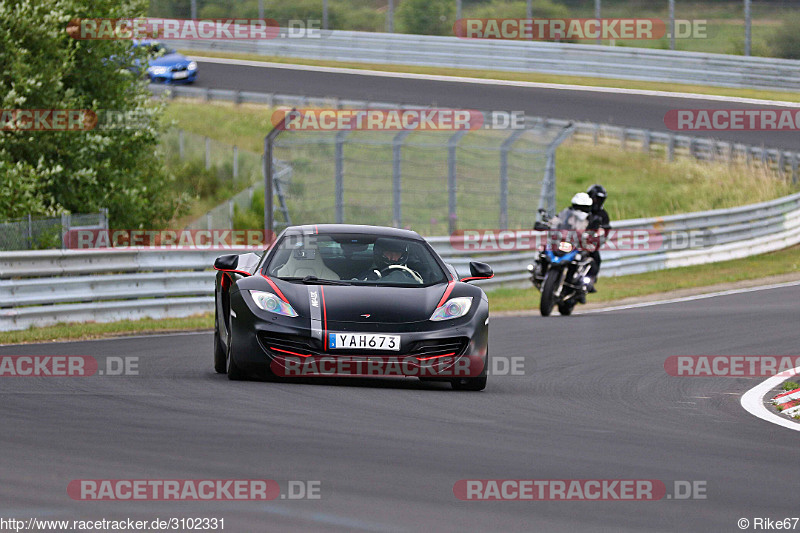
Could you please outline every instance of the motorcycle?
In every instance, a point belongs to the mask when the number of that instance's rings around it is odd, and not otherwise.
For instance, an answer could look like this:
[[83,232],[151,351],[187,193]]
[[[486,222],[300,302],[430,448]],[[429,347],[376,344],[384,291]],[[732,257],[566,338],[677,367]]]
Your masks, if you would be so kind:
[[545,317],[551,314],[553,307],[557,307],[561,315],[567,316],[571,314],[576,304],[586,302],[587,286],[591,281],[587,275],[594,260],[580,245],[581,238],[574,238],[585,228],[579,227],[585,215],[568,207],[554,219],[549,220],[544,210],[540,210],[543,220],[535,222],[534,229],[538,231],[549,231],[550,237],[534,263],[528,265],[531,281],[536,288],[541,291],[540,314]]

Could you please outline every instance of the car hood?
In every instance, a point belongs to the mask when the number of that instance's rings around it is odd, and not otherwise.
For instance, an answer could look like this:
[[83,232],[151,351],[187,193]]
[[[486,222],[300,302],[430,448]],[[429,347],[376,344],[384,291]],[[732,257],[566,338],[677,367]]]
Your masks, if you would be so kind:
[[173,54],[168,54],[161,57],[149,60],[148,65],[151,66],[167,66],[165,67],[188,65],[190,62],[190,60],[184,56],[178,53],[171,53]]
[[447,288],[446,283],[428,287],[345,286],[325,285],[310,285],[274,280],[298,313],[310,317],[312,304],[316,300],[328,322],[402,323],[428,321]]

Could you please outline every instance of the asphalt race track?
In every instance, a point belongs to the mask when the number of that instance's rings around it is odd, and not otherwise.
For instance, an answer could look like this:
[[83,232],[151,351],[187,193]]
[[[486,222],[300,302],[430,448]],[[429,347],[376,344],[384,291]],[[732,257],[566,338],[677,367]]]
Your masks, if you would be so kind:
[[[486,392],[455,392],[445,385],[406,379],[297,383],[231,382],[211,369],[211,333],[183,334],[70,343],[0,347],[0,355],[90,355],[102,362],[107,357],[139,357],[139,376],[45,377],[2,377],[0,516],[77,519],[224,517],[226,531],[656,531],[738,531],[737,519],[797,517],[797,433],[753,417],[739,406],[740,395],[763,379],[669,377],[662,366],[669,355],[797,354],[800,286],[627,310],[563,317],[492,318],[490,333],[492,356],[524,357],[525,376],[491,376]],[[72,501],[65,492],[72,479],[210,479],[275,479],[284,491],[288,480],[321,480],[320,500],[253,502]],[[655,479],[664,481],[670,493],[675,480],[706,481],[707,500],[467,502],[455,499],[452,486],[460,479]]]
[[[552,89],[452,82],[300,70],[295,69],[233,65],[209,62],[197,57],[200,67],[196,86],[251,91],[324,97],[335,95],[341,98],[359,99],[406,104],[414,104],[486,110],[521,110],[530,115],[612,124],[666,132],[664,117],[667,111],[674,109],[755,109],[772,107],[738,103],[657,96]],[[718,132],[681,132],[698,137],[711,136],[719,139],[772,148],[797,150],[800,140],[797,132],[764,131],[758,132],[736,131]]]

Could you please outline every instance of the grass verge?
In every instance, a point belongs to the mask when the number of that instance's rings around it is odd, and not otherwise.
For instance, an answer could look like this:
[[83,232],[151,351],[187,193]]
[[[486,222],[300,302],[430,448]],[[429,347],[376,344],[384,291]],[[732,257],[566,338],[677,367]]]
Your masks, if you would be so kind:
[[[800,272],[800,246],[795,246],[787,249],[752,257],[710,264],[692,266],[619,277],[602,277],[602,271],[597,283],[598,293],[587,296],[587,302],[610,302],[625,298],[657,294],[675,290],[710,286],[717,284],[759,279],[771,276],[795,272]],[[530,289],[498,289],[488,293],[492,311],[515,311],[538,308],[540,293],[531,285]]]
[[194,57],[209,57],[250,60],[264,62],[382,71],[500,80],[571,85],[687,93],[794,102],[800,102],[800,93],[788,91],[776,91],[719,87],[688,84],[656,82],[547,74],[531,72],[514,72],[494,70],[484,70],[432,67],[408,65],[361,63],[316,60],[275,56],[264,56],[253,54],[236,54],[187,50],[181,50],[184,54]]
[[71,340],[85,340],[135,334],[143,334],[180,331],[209,330],[213,328],[213,315],[209,313],[182,318],[176,318],[129,320],[104,323],[60,323],[52,326],[42,327],[32,327],[25,330],[5,332],[0,332],[0,344],[9,344]]

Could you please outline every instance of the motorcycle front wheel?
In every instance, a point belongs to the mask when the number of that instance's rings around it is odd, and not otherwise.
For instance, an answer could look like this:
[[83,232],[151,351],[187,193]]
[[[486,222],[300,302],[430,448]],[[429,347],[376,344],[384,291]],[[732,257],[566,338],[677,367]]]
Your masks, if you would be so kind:
[[546,317],[550,315],[555,304],[555,298],[554,294],[557,284],[560,279],[560,271],[551,268],[547,273],[542,287],[540,303],[540,310],[541,316]]

